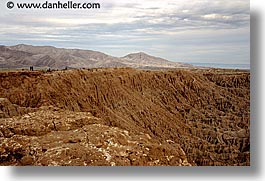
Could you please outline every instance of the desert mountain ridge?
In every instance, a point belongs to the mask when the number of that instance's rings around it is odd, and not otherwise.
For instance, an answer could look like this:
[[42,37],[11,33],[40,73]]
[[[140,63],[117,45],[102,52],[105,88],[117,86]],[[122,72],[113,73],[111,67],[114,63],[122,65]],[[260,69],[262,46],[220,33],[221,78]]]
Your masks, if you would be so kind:
[[72,49],[58,48],[51,46],[35,46],[23,44],[20,44],[12,46],[6,46],[0,45],[0,68],[28,68],[29,66],[33,66],[41,69],[45,68],[62,69],[66,67],[77,68],[102,68],[125,67],[145,69],[157,69],[180,68],[190,68],[193,66],[188,64],[177,62],[169,61],[162,58],[149,55],[143,52],[129,54],[123,57],[115,57],[98,51],[77,49]]

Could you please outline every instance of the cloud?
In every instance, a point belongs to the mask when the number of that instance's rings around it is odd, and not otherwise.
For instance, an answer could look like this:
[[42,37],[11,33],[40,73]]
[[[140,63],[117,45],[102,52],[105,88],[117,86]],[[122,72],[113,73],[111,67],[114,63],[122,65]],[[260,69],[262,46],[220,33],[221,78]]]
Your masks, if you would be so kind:
[[[64,47],[69,47],[91,49],[98,50],[118,56],[135,51],[145,51],[152,54],[173,60],[196,61],[230,62],[229,57],[233,57],[233,61],[239,63],[249,63],[249,57],[247,54],[249,51],[249,23],[250,19],[249,10],[249,0],[243,0],[167,0],[163,1],[159,0],[122,0],[114,0],[110,1],[104,0],[98,0],[101,4],[101,10],[28,10],[14,9],[10,10],[5,7],[5,2],[1,1],[0,8],[0,40],[5,44],[28,43],[38,45],[45,44]],[[34,0],[34,2],[46,2],[43,0]],[[80,2],[88,2],[85,0],[77,0]],[[50,0],[50,2],[56,2],[56,0]]]

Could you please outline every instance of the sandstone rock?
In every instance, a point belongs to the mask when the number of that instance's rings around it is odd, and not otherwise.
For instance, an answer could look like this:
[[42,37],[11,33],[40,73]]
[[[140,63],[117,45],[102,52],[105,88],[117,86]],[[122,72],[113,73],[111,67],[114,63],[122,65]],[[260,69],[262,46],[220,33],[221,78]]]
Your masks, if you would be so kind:
[[99,69],[95,70],[80,70],[58,71],[46,73],[40,71],[32,72],[0,72],[0,94],[2,98],[0,117],[0,134],[4,151],[1,151],[1,165],[17,165],[23,163],[18,161],[32,152],[37,161],[34,165],[208,165],[250,165],[250,77],[249,72],[222,70],[196,70],[144,71],[129,69]]

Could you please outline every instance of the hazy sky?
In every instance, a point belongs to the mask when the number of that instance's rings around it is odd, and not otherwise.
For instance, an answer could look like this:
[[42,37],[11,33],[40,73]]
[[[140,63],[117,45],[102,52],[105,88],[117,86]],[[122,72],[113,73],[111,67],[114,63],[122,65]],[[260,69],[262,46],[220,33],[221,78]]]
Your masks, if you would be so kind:
[[[136,0],[73,0],[73,2],[97,2],[101,3],[101,9],[85,10],[53,10],[11,9],[6,8],[6,3],[10,0],[1,0],[0,5],[0,44],[7,45],[13,45],[22,43],[36,45],[49,45],[60,47],[88,49],[100,51],[115,56],[123,56],[129,53],[141,51],[153,55],[165,58],[173,61],[188,62],[208,62],[223,63],[248,64],[250,60],[250,31],[249,0]],[[13,0],[13,2],[44,2],[47,0]],[[49,0],[49,2],[57,2],[57,0]],[[67,0],[61,0],[61,2],[67,2]]]

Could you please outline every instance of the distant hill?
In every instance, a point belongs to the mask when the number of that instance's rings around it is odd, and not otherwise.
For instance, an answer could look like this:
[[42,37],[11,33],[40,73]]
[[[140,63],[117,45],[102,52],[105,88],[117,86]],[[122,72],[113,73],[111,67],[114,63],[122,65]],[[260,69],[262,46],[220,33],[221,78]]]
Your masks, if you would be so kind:
[[191,65],[182,63],[174,62],[169,61],[161,58],[152,56],[142,52],[138,52],[140,53],[135,53],[129,54],[121,58],[126,60],[126,64],[136,68],[143,67],[147,67],[151,66],[155,67],[172,68],[189,67],[191,67]]
[[113,67],[127,67],[149,69],[177,68],[187,68],[192,67],[192,65],[181,63],[173,62],[157,57],[151,56],[141,52],[129,54],[123,57],[114,57],[97,51],[76,49],[70,49],[58,48],[50,46],[34,46],[22,44],[12,46],[0,46],[0,68],[27,68],[30,66],[41,68],[47,68],[62,69],[66,67],[77,68],[97,68],[102,67],[106,68]]

